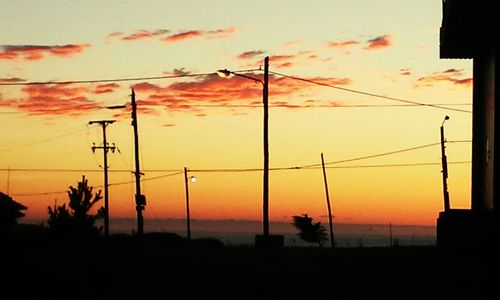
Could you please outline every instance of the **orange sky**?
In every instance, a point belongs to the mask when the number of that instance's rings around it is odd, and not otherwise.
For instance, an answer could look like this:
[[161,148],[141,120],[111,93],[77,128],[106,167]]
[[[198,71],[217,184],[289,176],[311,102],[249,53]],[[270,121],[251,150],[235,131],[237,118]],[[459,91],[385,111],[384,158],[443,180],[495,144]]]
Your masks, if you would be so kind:
[[[270,56],[270,167],[290,170],[272,170],[270,174],[270,218],[275,221],[290,221],[293,215],[306,213],[325,223],[327,214],[322,173],[320,168],[292,168],[320,164],[320,153],[324,152],[335,221],[345,223],[380,223],[432,225],[443,206],[440,155],[439,143],[439,128],[445,116],[451,116],[445,125],[449,166],[449,189],[452,207],[463,208],[470,206],[471,60],[439,60],[439,32],[441,8],[439,1],[378,1],[313,1],[307,5],[292,1],[284,8],[281,1],[266,2],[267,10],[260,9],[263,2],[221,1],[178,1],[137,3],[126,1],[71,3],[47,9],[48,1],[3,2],[0,8],[0,41],[0,111],[2,130],[0,134],[0,189],[28,207],[27,218],[45,218],[48,206],[67,201],[65,191],[85,175],[92,186],[102,186],[102,150],[92,154],[91,147],[102,143],[102,130],[96,125],[87,125],[90,120],[113,119],[117,121],[107,128],[108,140],[121,150],[110,154],[110,217],[134,217],[133,138],[128,105],[124,110],[106,110],[107,106],[129,103],[131,87],[138,98],[141,166],[145,173],[143,187],[148,203],[144,214],[146,218],[184,218],[185,208],[183,168],[188,167],[199,180],[189,185],[191,197],[191,217],[199,219],[262,219],[262,171],[241,171],[262,168],[262,85],[237,75],[223,80],[212,73],[225,68],[260,79],[264,56]],[[96,79],[111,79],[103,82],[54,84],[49,81],[91,81]],[[47,83],[32,85],[26,84],[35,81]],[[385,153],[393,154],[359,159]]]

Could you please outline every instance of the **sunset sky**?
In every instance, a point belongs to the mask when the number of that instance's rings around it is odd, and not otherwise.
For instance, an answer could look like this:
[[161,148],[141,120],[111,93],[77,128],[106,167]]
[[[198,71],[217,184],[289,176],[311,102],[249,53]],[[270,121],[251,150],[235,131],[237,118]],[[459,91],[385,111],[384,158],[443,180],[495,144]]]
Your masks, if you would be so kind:
[[[138,106],[141,164],[144,173],[142,186],[148,202],[144,215],[146,219],[185,218],[185,204],[183,168],[187,166],[198,181],[189,185],[191,217],[197,219],[237,219],[260,220],[262,215],[262,171],[247,171],[262,168],[262,84],[237,76],[224,79],[212,74],[223,68],[261,79],[264,56],[270,56],[269,119],[270,167],[291,169],[270,171],[270,221],[290,221],[293,215],[307,213],[316,220],[328,222],[320,155],[324,153],[335,223],[380,223],[433,225],[443,207],[439,127],[447,114],[450,118],[445,124],[451,206],[456,209],[470,207],[472,61],[439,59],[439,31],[442,9],[440,0],[264,1],[195,1],[191,0],[125,1],[0,1],[0,189],[28,207],[26,219],[45,219],[48,205],[67,202],[66,191],[85,175],[96,189],[103,189],[103,154],[100,149],[93,153],[90,147],[102,144],[102,128],[87,123],[93,120],[113,119],[117,122],[107,127],[107,138],[121,150],[109,154],[110,227],[116,217],[135,217],[133,162],[133,132],[130,123],[130,106],[121,110],[108,110],[107,106],[130,103],[131,88],[135,89]],[[91,83],[50,84],[50,82],[99,81]]]

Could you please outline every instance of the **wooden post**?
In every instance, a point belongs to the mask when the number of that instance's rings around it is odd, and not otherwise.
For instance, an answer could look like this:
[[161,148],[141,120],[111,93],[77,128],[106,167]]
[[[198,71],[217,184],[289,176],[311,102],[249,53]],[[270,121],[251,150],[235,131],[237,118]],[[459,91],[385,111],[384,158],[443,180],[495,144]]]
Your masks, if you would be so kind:
[[335,244],[334,239],[333,227],[332,220],[332,215],[330,202],[328,185],[327,180],[327,178],[325,166],[323,153],[321,153],[321,158],[323,173],[325,189],[327,204],[328,209],[329,225],[330,234],[331,246],[333,248]]

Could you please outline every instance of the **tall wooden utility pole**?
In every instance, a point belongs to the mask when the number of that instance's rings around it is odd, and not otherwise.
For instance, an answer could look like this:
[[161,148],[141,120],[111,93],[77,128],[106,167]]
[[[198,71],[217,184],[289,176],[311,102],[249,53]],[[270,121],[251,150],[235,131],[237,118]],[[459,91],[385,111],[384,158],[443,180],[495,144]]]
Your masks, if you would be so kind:
[[263,234],[265,240],[269,237],[269,152],[268,129],[268,121],[269,117],[268,112],[268,98],[269,70],[269,57],[265,57],[264,64],[264,73],[263,90],[264,126],[263,140],[264,152],[264,164],[263,187]]
[[142,236],[143,232],[143,226],[144,222],[142,212],[145,209],[146,201],[145,195],[142,195],[141,192],[140,178],[143,174],[140,172],[139,155],[138,127],[137,116],[137,108],[135,96],[135,92],[132,88],[131,100],[132,108],[131,118],[132,116],[132,124],[134,132],[134,141],[135,163],[135,173],[134,171],[136,182],[136,192],[135,197],[137,216],[137,232],[138,236]]
[[190,219],[189,197],[188,178],[188,171],[187,167],[184,167],[184,172],[185,186],[186,206],[186,216],[187,234],[187,238],[190,239],[191,239]]
[[94,124],[98,124],[102,127],[103,131],[103,146],[92,146],[92,150],[94,153],[96,149],[102,149],[104,154],[104,213],[104,233],[106,237],[109,237],[109,204],[108,181],[108,171],[107,156],[108,150],[115,151],[116,147],[114,145],[109,147],[107,143],[106,132],[106,126],[115,122],[115,120],[101,120],[99,121],[91,121],[87,124],[91,125]]
[[335,244],[334,241],[334,237],[332,219],[332,215],[330,202],[328,185],[326,171],[325,166],[323,153],[321,153],[321,157],[322,167],[324,180],[325,190],[327,203],[329,222],[330,237],[331,243],[331,247],[333,248]]

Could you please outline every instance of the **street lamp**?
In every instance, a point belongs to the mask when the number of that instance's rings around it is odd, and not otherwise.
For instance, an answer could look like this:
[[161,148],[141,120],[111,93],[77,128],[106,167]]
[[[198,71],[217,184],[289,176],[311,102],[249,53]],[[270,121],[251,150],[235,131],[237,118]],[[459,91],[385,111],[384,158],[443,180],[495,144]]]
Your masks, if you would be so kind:
[[190,221],[189,196],[189,191],[188,184],[189,182],[194,183],[198,179],[194,176],[192,176],[188,177],[188,171],[187,167],[184,167],[185,190],[186,200],[186,215],[187,233],[187,237],[190,241],[191,238]]
[[233,72],[226,69],[217,71],[217,75],[223,78],[228,78],[231,74],[237,76],[249,79],[261,83],[263,87],[263,105],[264,111],[263,124],[263,145],[264,163],[263,186],[263,239],[264,243],[269,242],[269,153],[268,130],[268,95],[269,73],[269,57],[265,57],[264,62],[264,80]]
[[444,210],[446,211],[450,210],[450,203],[448,190],[447,183],[448,174],[447,163],[447,158],[445,152],[445,141],[446,143],[444,136],[444,124],[446,120],[449,120],[449,116],[445,116],[440,128],[440,135],[441,147],[442,161],[441,159],[442,165],[442,172],[443,190],[444,206]]

